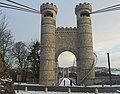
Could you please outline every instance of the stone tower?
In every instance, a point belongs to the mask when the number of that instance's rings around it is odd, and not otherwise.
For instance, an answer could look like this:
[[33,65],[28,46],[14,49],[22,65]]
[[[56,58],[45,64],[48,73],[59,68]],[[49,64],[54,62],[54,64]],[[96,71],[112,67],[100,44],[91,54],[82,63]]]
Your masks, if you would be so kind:
[[77,5],[76,4],[75,13],[77,17],[77,24],[78,40],[78,50],[79,58],[77,62],[78,74],[77,72],[78,77],[77,78],[78,84],[83,84],[88,85],[93,84],[93,82],[95,78],[94,66],[93,55],[93,47],[92,36],[92,32],[91,19],[90,14],[92,10],[92,8],[90,4],[89,3],[87,4],[85,3],[83,4],[79,3],[81,4]]
[[40,9],[41,11],[41,53],[40,72],[39,83],[43,85],[58,85],[59,81],[58,83],[57,67],[58,68],[57,64],[58,62],[58,58],[61,53],[65,51],[69,51],[73,53],[75,55],[77,64],[77,84],[82,84],[89,85],[94,84],[95,74],[94,68],[93,51],[92,32],[91,20],[90,13],[92,9],[91,5],[86,3],[77,5],[75,9],[75,13],[77,17],[77,29],[75,26],[74,28],[70,27],[60,27],[56,28],[56,22],[57,8],[55,4],[54,6],[52,2],[51,4],[48,3],[44,4],[42,4]]
[[47,3],[45,4],[43,3],[40,8],[41,14],[41,56],[40,71],[39,83],[43,85],[53,85],[53,84],[55,85],[57,80],[56,77],[56,70],[55,55],[55,38],[56,24],[56,20],[57,8],[55,4],[54,6],[52,2],[51,4]]

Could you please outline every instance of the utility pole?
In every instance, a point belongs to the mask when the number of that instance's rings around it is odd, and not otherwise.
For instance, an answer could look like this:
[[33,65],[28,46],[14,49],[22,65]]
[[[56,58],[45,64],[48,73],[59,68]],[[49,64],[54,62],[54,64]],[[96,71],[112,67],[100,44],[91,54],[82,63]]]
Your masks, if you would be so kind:
[[111,76],[111,72],[110,61],[109,53],[107,53],[108,61],[109,73],[109,78],[110,86],[112,86]]

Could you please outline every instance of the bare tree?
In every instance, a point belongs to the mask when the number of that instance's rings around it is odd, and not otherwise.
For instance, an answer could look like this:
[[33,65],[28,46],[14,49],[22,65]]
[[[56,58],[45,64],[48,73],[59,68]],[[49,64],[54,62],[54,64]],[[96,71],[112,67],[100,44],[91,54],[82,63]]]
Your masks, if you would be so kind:
[[7,21],[6,16],[5,16],[1,14],[0,15],[0,52],[3,56],[5,60],[6,64],[6,65],[10,65],[9,59],[10,61],[9,56],[9,51],[10,51],[12,46],[14,42],[14,40],[10,30],[8,29],[8,25]]
[[27,61],[28,51],[26,45],[22,42],[18,42],[16,43],[15,43],[11,51],[11,53],[14,59],[14,62],[20,67],[18,68],[25,69],[27,65]]

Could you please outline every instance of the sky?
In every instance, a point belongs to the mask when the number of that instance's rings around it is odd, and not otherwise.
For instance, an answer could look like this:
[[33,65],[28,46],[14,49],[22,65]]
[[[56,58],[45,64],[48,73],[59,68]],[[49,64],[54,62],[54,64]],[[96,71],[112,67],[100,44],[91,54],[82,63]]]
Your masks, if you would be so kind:
[[[111,12],[98,14],[91,15],[92,23],[93,41],[93,45],[94,51],[97,55],[97,62],[95,65],[95,66],[102,67],[106,67],[108,66],[107,61],[107,53],[110,53],[111,67],[115,67],[120,68],[120,11],[113,11],[115,12]],[[76,0],[12,0],[14,1],[25,4],[26,5],[34,8],[40,10],[40,4],[48,2],[53,3],[56,5],[57,5],[58,10],[57,19],[57,27],[76,27],[76,23],[75,6],[79,4],[79,3],[83,3],[86,2],[91,4],[92,6],[92,11],[93,11],[110,6],[118,4],[120,4],[120,0]],[[8,21],[8,27],[11,31],[17,43],[17,41],[20,41],[29,42],[35,40],[40,40],[41,26],[41,17],[39,14],[27,13],[24,12],[7,9],[2,8],[3,12],[7,17]],[[68,52],[65,52],[61,54],[60,55],[58,59],[59,59],[59,65],[65,67],[69,66],[73,64],[74,57],[75,57],[72,53]],[[6,0],[0,0],[4,2]]]

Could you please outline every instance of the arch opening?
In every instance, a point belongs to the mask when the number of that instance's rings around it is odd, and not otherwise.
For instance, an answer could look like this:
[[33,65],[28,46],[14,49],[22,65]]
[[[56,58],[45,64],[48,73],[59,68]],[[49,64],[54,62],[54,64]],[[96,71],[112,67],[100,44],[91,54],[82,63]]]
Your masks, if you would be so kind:
[[47,11],[44,13],[44,17],[53,17],[53,13],[49,11]]
[[76,65],[76,57],[73,53],[69,51],[64,51],[66,52],[61,52],[63,53],[59,54],[58,59],[58,69],[59,71],[58,72],[59,78],[71,78],[72,76],[76,76],[76,70],[77,72],[76,68],[77,70]]
[[60,67],[65,68],[73,66],[73,65],[76,66],[76,57],[72,52],[68,51],[63,51],[65,52],[60,53],[58,57],[59,68]]
[[81,13],[80,16],[81,17],[90,17],[90,13],[86,11],[85,11]]

